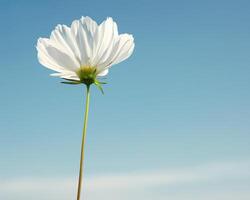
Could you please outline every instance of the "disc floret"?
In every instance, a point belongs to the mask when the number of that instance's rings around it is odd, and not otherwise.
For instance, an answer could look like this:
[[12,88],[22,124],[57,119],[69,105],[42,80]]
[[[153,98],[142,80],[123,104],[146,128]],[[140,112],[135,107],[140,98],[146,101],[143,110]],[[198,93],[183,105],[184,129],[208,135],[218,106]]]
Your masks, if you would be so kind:
[[95,67],[85,66],[84,67],[80,67],[77,71],[76,73],[79,78],[81,83],[83,83],[87,85],[91,85],[91,84],[95,83],[97,75],[97,71]]

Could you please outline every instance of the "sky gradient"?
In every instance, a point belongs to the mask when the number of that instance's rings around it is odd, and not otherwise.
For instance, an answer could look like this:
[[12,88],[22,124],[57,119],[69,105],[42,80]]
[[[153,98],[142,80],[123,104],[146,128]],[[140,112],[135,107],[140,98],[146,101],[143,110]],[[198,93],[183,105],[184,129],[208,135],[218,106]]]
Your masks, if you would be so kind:
[[135,52],[129,59],[113,67],[107,77],[108,84],[104,86],[105,95],[101,94],[96,88],[92,87],[89,122],[86,145],[85,173],[87,178],[85,195],[91,200],[103,199],[136,200],[140,199],[171,200],[233,200],[237,199],[246,200],[250,198],[249,188],[250,184],[249,164],[250,160],[250,46],[250,3],[244,0],[234,1],[219,0],[203,1],[138,0],[116,1],[112,0],[100,1],[95,0],[77,1],[64,0],[58,1],[12,1],[2,0],[0,16],[1,28],[0,63],[2,77],[0,81],[1,100],[0,109],[0,199],[9,200],[18,200],[34,199],[39,200],[74,199],[76,187],[75,180],[78,174],[85,94],[84,86],[61,85],[60,79],[48,76],[52,71],[41,66],[38,62],[35,48],[38,37],[48,37],[57,24],[70,25],[73,20],[88,15],[100,23],[109,16],[117,22],[120,33],[130,33],[135,36]]

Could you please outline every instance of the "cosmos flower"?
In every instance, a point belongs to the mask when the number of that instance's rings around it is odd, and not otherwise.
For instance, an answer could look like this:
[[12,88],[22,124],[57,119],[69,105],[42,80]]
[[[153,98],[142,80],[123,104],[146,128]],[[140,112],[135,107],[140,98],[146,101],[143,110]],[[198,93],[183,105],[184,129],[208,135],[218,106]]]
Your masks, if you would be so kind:
[[87,85],[98,82],[98,78],[107,75],[110,67],[128,58],[132,53],[135,46],[133,36],[129,34],[119,34],[118,32],[117,25],[112,18],[108,18],[99,25],[89,17],[83,17],[79,20],[73,21],[70,27],[63,25],[57,25],[55,29],[52,32],[50,38],[39,38],[37,44],[38,58],[40,63],[44,66],[56,72],[50,75],[59,77],[68,80],[72,83],[78,84],[79,83],[83,83]]
[[83,17],[79,20],[72,21],[71,27],[64,25],[57,25],[55,29],[52,32],[50,38],[39,38],[37,43],[38,59],[41,64],[50,69],[56,72],[50,75],[55,76],[68,80],[64,83],[71,84],[80,84],[82,83],[86,85],[86,102],[81,149],[80,164],[77,192],[77,200],[80,200],[81,196],[81,191],[83,180],[84,146],[87,129],[90,97],[90,85],[94,83],[103,93],[101,85],[105,83],[99,81],[97,77],[102,77],[108,74],[109,68],[114,65],[121,62],[126,59],[133,53],[134,46],[134,40],[132,35],[126,34],[118,34],[117,26],[112,18],[108,18],[99,25],[89,17]]

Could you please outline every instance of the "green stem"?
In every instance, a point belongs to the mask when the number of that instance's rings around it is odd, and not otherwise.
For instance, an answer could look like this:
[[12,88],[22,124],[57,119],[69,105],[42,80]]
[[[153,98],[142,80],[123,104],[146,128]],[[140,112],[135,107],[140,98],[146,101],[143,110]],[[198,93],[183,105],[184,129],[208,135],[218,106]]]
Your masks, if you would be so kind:
[[77,196],[77,200],[80,200],[81,195],[81,191],[83,176],[83,169],[84,153],[84,147],[86,134],[88,118],[89,108],[90,92],[90,87],[91,86],[87,85],[86,104],[85,110],[84,123],[82,137],[81,154],[80,161],[80,165],[79,176],[78,185]]

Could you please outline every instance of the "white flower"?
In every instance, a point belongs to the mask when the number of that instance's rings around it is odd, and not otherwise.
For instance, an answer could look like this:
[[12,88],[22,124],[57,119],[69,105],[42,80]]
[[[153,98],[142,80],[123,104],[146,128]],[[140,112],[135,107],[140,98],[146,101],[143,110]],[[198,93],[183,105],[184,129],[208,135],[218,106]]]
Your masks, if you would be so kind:
[[39,38],[37,44],[38,58],[40,63],[46,67],[58,72],[50,75],[60,77],[66,79],[76,81],[90,85],[98,77],[104,76],[108,74],[108,71],[111,66],[120,62],[126,59],[132,54],[134,47],[134,40],[132,35],[126,34],[118,34],[117,24],[113,20],[112,18],[108,18],[99,25],[89,17],[83,17],[79,20],[72,21],[71,27],[64,25],[57,25],[55,29],[52,32],[50,38]]

